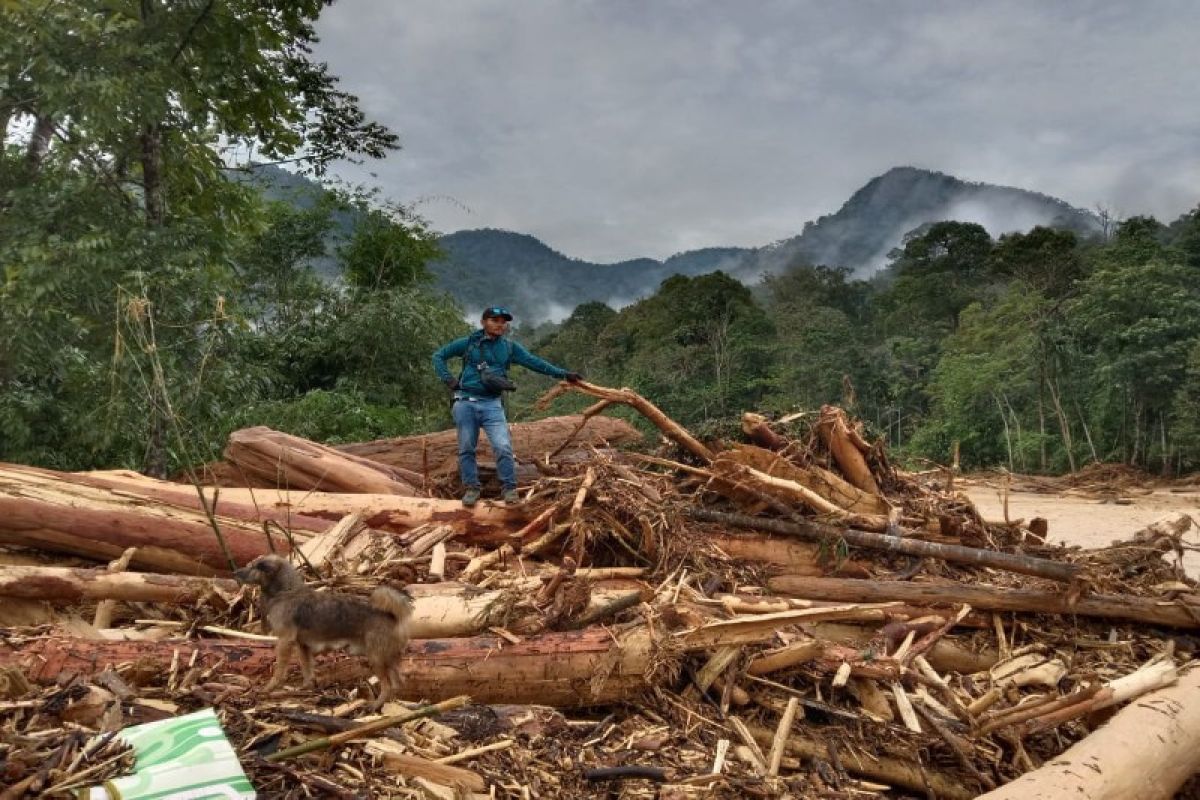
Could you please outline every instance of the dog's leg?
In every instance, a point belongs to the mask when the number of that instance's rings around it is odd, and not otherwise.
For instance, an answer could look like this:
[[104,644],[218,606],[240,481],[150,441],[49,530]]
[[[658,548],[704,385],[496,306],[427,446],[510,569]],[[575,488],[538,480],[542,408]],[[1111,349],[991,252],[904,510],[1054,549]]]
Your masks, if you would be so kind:
[[303,687],[307,689],[312,687],[315,682],[313,655],[311,649],[306,645],[302,643],[297,643],[303,677]]
[[292,651],[295,644],[294,640],[280,638],[276,648],[276,664],[272,678],[265,687],[265,691],[269,693],[281,687],[285,681],[290,664]]

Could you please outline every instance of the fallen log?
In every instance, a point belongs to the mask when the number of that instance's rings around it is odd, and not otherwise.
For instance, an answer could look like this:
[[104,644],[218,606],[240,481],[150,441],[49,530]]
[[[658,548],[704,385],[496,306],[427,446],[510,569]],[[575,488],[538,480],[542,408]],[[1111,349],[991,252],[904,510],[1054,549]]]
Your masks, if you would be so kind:
[[743,433],[757,445],[770,451],[779,451],[785,448],[789,442],[784,438],[769,428],[767,417],[756,413],[746,412],[742,416],[741,425]]
[[885,531],[889,521],[887,515],[854,513],[846,510],[800,483],[770,475],[748,466],[727,460],[722,453],[714,462],[713,470],[722,480],[714,481],[714,488],[720,490],[725,487],[727,493],[735,497],[748,487],[754,487],[757,493],[784,499],[793,504],[798,501],[820,516],[838,520],[846,525],[873,531]]
[[819,420],[816,427],[818,434],[849,482],[860,489],[875,495],[881,494],[878,485],[866,461],[864,452],[858,445],[862,440],[853,433],[843,410],[834,406],[826,405],[821,408]]
[[980,796],[981,800],[1049,800],[1068,797],[1083,800],[1170,800],[1190,776],[1200,770],[1200,669],[1194,668],[1181,675],[1177,685],[1152,692],[1125,707],[1100,728],[1038,769],[1027,773],[1002,787]]
[[755,561],[786,568],[788,574],[824,575],[827,571],[822,567],[820,549],[818,545],[798,541],[793,538],[775,537],[751,533],[743,534],[713,532],[706,537],[709,542],[733,559]]
[[880,496],[863,491],[834,473],[814,465],[804,467],[798,466],[777,454],[759,447],[741,445],[717,455],[717,462],[726,461],[743,465],[775,478],[786,480],[804,487],[844,511],[866,515],[888,515],[890,508],[886,500]]
[[[177,504],[165,504],[144,496],[138,497],[118,492],[87,476],[0,463],[0,543],[74,554],[102,561],[114,560],[130,547],[138,548],[131,561],[136,567],[199,575],[228,573],[230,556],[239,566],[272,548],[285,553],[291,546],[285,537],[265,533],[259,524],[225,514],[223,507],[209,518],[193,488],[176,486],[185,499]],[[213,528],[214,522],[220,532],[220,539]]]
[[960,584],[930,584],[900,581],[881,581],[782,575],[768,580],[769,588],[780,593],[808,599],[847,602],[876,602],[901,601],[918,605],[959,605],[965,603],[977,609],[1047,614],[1064,614],[1131,621],[1184,629],[1200,629],[1200,609],[1180,604],[1123,595],[1090,595],[1073,600],[1069,594],[1045,590],[1016,589]]
[[[643,437],[633,426],[623,420],[609,417],[595,416],[586,419],[580,415],[565,415],[529,422],[510,424],[515,460],[526,463],[540,462],[567,441],[577,448],[615,446],[639,443]],[[457,473],[457,434],[454,429],[416,436],[398,437],[337,446],[335,450],[383,464],[405,469],[418,474],[440,475]],[[480,440],[478,455],[479,461],[495,461],[490,446],[485,437]]]
[[152,574],[132,572],[110,572],[106,569],[91,569],[56,567],[0,566],[0,597],[12,597],[41,600],[65,604],[97,600],[115,600],[131,602],[153,602],[177,604],[188,604],[198,601],[215,590],[232,595],[239,590],[234,580],[172,574]]
[[884,551],[970,564],[1067,582],[1077,577],[1082,570],[1078,565],[1034,557],[905,538],[898,536],[808,522],[793,522],[715,511],[703,508],[688,508],[685,513],[695,519],[792,536],[823,542],[843,540],[850,545]]
[[386,465],[263,426],[258,426],[231,432],[223,456],[236,471],[263,481],[268,485],[289,488],[339,492],[386,494],[413,496],[419,494],[415,487],[423,481],[419,472]]
[[[349,514],[358,513],[366,526],[372,529],[391,532],[405,532],[422,524],[437,523],[452,527],[466,543],[493,543],[508,540],[508,535],[531,512],[526,507],[508,507],[497,500],[485,500],[468,510],[457,500],[382,494],[291,491],[285,489],[205,488],[210,503],[215,495],[218,512],[260,523],[269,520],[291,530],[320,532]],[[154,502],[176,505],[187,508],[200,507],[194,488],[126,472],[95,472],[86,474],[86,480],[119,492],[128,492]]]
[[[773,640],[779,628],[799,621],[853,615],[854,609],[814,609],[808,614],[778,614],[709,623],[674,635],[665,650],[654,645],[648,627],[636,624],[619,632],[604,624],[576,631],[542,633],[516,642],[497,636],[411,640],[402,662],[402,697],[435,701],[466,693],[482,703],[510,703],[578,707],[622,701],[655,685],[655,670],[671,666],[666,652],[692,652]],[[118,664],[134,663],[147,674],[162,674],[174,663],[193,663],[204,669],[220,662],[222,671],[262,678],[275,667],[275,643],[262,640],[96,640],[67,636],[48,636],[24,640],[0,639],[0,667],[18,666],[29,680],[46,684],[65,674],[92,675]],[[369,672],[363,658],[327,654],[318,657],[317,685],[363,681]]]
[[[100,569],[0,565],[0,596],[40,600],[63,604],[100,600],[163,603],[182,605],[197,602],[214,593],[232,597],[241,588],[234,580],[183,575],[123,572],[115,573]],[[414,584],[409,589],[414,598],[411,634],[417,638],[447,638],[477,635],[491,626],[503,626],[516,633],[540,629],[542,621],[541,613],[517,605],[515,601],[524,595],[518,590],[483,591],[465,584],[443,584]],[[597,612],[619,599],[640,598],[640,592],[621,588],[592,587],[588,604],[580,616]]]
[[[128,547],[138,548],[131,563],[137,568],[189,574],[211,575],[228,573],[228,559],[213,527],[214,520],[234,561],[240,565],[269,551],[288,552],[292,548],[284,529],[301,540],[356,511],[372,529],[399,532],[433,521],[453,528],[468,543],[504,542],[531,510],[487,502],[467,510],[458,501],[388,495],[240,489],[205,489],[203,501],[195,487],[160,481],[129,472],[65,473],[0,463],[0,543],[73,554],[101,561],[116,559]],[[264,531],[264,523],[272,523],[270,537]]]
[[[594,628],[576,632],[548,633],[514,644],[495,636],[411,641],[402,662],[401,695],[404,699],[438,701],[466,693],[479,703],[541,704],[567,708],[611,703],[627,699],[651,686],[651,649],[648,631],[639,627],[615,637],[609,628]],[[45,684],[64,674],[90,675],[116,664],[132,663],[146,674],[165,674],[172,662],[194,664],[203,669],[219,664],[222,672],[265,678],[275,666],[275,646],[271,642],[244,640],[93,641],[69,637],[48,637],[29,641],[16,651],[9,642],[0,644],[0,666],[18,665],[30,680]],[[322,655],[317,658],[317,686],[364,684],[368,673],[364,658]],[[300,675],[295,671],[289,685],[299,684]]]

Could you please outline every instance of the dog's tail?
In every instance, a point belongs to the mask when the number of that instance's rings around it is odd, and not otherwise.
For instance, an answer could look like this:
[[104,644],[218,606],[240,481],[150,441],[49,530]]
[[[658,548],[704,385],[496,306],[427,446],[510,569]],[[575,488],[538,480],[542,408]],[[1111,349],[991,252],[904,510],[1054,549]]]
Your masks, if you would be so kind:
[[413,599],[406,590],[384,586],[380,586],[374,590],[371,596],[371,605],[375,608],[390,614],[396,618],[398,625],[406,626],[413,613]]

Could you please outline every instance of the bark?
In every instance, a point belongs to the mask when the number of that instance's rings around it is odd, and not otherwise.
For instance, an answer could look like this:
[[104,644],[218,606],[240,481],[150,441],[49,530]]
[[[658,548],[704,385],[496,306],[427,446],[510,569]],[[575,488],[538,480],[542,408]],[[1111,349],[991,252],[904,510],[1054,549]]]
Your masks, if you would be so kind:
[[[946,639],[940,639],[923,656],[931,666],[940,672],[954,672],[966,675],[988,670],[999,661],[999,653],[991,648],[975,652]],[[863,648],[880,639],[879,629],[857,625],[834,622],[821,622],[808,628],[811,635],[825,642],[835,642]]]
[[769,428],[767,418],[755,413],[747,412],[742,415],[742,432],[757,445],[771,451],[778,451],[783,449],[788,443],[786,439]]
[[[518,462],[531,463],[542,461],[565,442],[571,442],[575,448],[601,447],[631,444],[642,441],[642,435],[627,422],[609,417],[593,416],[586,419],[581,414],[546,418],[532,422],[510,424],[515,458]],[[339,452],[407,470],[418,475],[427,473],[435,477],[457,474],[457,435],[454,429],[425,435],[402,437],[338,446]],[[478,453],[479,462],[495,462],[486,437],[481,437]]]
[[1080,566],[1045,559],[954,545],[942,544],[865,531],[804,522],[792,522],[719,512],[698,508],[689,508],[686,513],[695,519],[760,530],[818,541],[836,541],[840,539],[853,546],[993,568],[1066,582],[1075,578],[1080,572]]
[[818,434],[849,482],[863,491],[876,495],[881,493],[866,461],[864,451],[854,442],[862,440],[854,435],[843,411],[836,407],[827,405],[822,407],[819,421],[817,427]]
[[[815,494],[837,508],[848,512],[871,516],[881,515],[886,516],[890,510],[887,502],[880,496],[864,492],[832,472],[815,466],[800,467],[774,453],[761,448],[749,446],[740,446],[735,449],[723,452],[717,456],[714,466],[724,463],[737,464],[752,468],[767,475],[794,483]],[[773,494],[794,499],[797,492],[782,492],[765,489]]]
[[806,575],[822,575],[827,572],[821,565],[820,546],[783,537],[774,537],[757,534],[709,533],[707,541],[735,560],[749,560],[784,567],[789,574]]
[[[259,544],[253,546],[251,558],[267,551],[261,523],[271,521],[304,537],[324,530],[347,515],[358,511],[368,528],[399,533],[430,522],[448,525],[470,544],[504,541],[534,510],[484,501],[472,509],[465,509],[459,501],[389,495],[330,493],[268,489],[204,488],[207,503],[214,506],[218,519],[235,521],[236,527],[255,530]],[[0,463],[0,510],[8,504],[28,505],[34,515],[45,513],[66,516],[65,525],[72,522],[75,514],[101,509],[137,520],[152,516],[164,530],[159,538],[171,540],[176,527],[171,520],[180,517],[190,518],[203,509],[195,487],[160,481],[127,471],[80,473],[65,473]],[[20,525],[0,514],[0,541]],[[77,537],[94,538],[90,525],[75,524],[72,531]],[[276,545],[287,551],[287,543],[279,538]],[[207,536],[214,538],[210,527]]]
[[1043,766],[981,797],[987,800],[1045,800],[1068,797],[1084,800],[1123,800],[1136,797],[1140,800],[1170,800],[1187,779],[1200,769],[1200,669],[1193,669],[1182,676],[1177,685],[1149,693],[1118,712],[1108,723]]
[[[40,600],[60,604],[72,604],[86,601],[111,600],[189,605],[203,600],[215,592],[231,596],[241,588],[234,580],[173,574],[114,572],[102,569],[20,566],[0,566],[0,597]],[[415,599],[410,634],[416,638],[452,638],[481,634],[490,626],[501,625],[518,634],[541,629],[544,625],[542,614],[513,602],[522,595],[519,591],[481,591],[471,586],[453,583],[418,584],[407,587]],[[639,592],[622,588],[593,587],[588,604],[580,613],[580,618],[596,613],[619,599],[640,598]]]
[[1167,605],[1155,600],[1121,595],[1090,595],[1073,600],[1068,593],[1031,589],[1013,589],[961,584],[934,585],[909,582],[858,580],[784,575],[769,580],[768,585],[774,591],[807,599],[849,602],[876,602],[899,601],[920,605],[968,604],[977,609],[1047,614],[1071,614],[1081,616],[1123,620],[1184,629],[1200,629],[1200,609],[1177,604]]
[[[129,547],[138,548],[132,562],[136,567],[198,575],[226,573],[229,567],[223,548],[192,487],[177,487],[185,499],[171,506],[156,499],[116,491],[86,476],[0,463],[0,543],[68,553],[104,561],[116,559]],[[268,540],[277,552],[286,552],[291,548],[286,538],[274,534],[269,539],[257,522],[225,514],[223,508],[213,517],[235,562],[241,565],[268,551]],[[329,523],[315,519],[314,525]]]
[[[487,636],[458,639],[412,640],[403,659],[401,697],[435,702],[467,693],[477,703],[537,704],[568,708],[612,703],[627,699],[651,687],[652,649],[648,632],[639,627],[616,637],[610,629],[599,627],[576,632],[548,633],[514,644],[498,637]],[[266,679],[275,664],[275,645],[268,641],[189,640],[141,641],[103,641],[61,637],[50,637],[31,641],[17,650],[0,643],[0,666],[19,665],[30,680],[47,684],[63,673],[88,675],[99,672],[111,664],[137,662],[140,668],[165,674],[173,660],[206,668],[223,659],[222,671]],[[317,686],[364,684],[369,673],[364,658],[322,655],[317,658]],[[287,686],[299,685],[299,670],[293,669]]]
[[410,496],[419,494],[415,487],[423,481],[420,473],[382,464],[262,426],[232,432],[223,456],[235,469],[269,485],[291,488],[336,492],[387,494]]
[[182,604],[191,604],[216,590],[231,594],[238,590],[238,585],[232,579],[213,579],[199,576],[126,572],[110,572],[106,569],[18,566],[0,566],[0,596],[42,600],[65,604],[96,600],[112,600]]

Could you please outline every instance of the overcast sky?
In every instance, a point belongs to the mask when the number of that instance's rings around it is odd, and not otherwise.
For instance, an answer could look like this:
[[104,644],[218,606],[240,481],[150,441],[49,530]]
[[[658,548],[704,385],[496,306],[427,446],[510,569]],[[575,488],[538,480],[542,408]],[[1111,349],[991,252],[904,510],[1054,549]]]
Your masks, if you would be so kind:
[[400,134],[403,150],[368,166],[389,198],[411,204],[441,232],[492,226],[531,234],[569,256],[603,262],[723,245],[758,246],[798,234],[806,221],[836,211],[855,189],[892,166],[913,164],[963,178],[1036,190],[1090,209],[1100,203],[1121,216],[1150,212],[1166,222],[1200,204],[1200,1],[1012,2],[641,0],[340,0],[322,15],[317,52],[368,113]]

